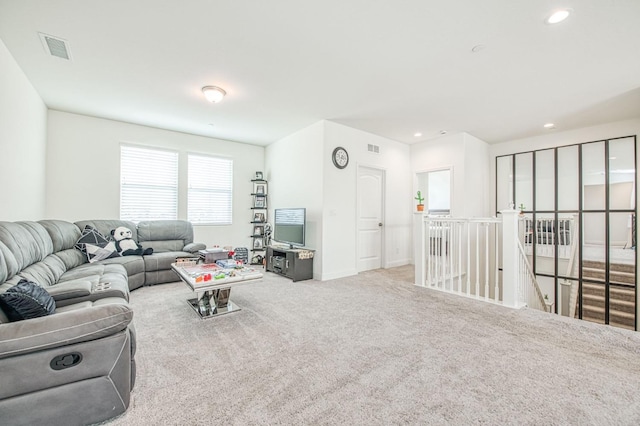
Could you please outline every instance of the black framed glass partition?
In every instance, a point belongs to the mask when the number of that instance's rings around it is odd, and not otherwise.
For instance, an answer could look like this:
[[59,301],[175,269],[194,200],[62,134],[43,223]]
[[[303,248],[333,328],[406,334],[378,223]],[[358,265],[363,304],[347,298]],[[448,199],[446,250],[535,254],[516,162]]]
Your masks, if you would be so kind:
[[547,296],[548,304],[553,312],[594,322],[637,330],[636,205],[636,135],[532,151],[522,152],[496,157],[496,212],[512,206],[523,211],[520,227],[522,243],[543,294]]

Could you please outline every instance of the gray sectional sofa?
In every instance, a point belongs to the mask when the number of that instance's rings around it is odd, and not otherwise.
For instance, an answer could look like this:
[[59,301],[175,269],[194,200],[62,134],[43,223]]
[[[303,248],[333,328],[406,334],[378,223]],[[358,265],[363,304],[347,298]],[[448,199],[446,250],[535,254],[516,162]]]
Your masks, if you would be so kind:
[[[82,221],[74,223],[58,220],[44,220],[36,222],[0,222],[0,296],[22,280],[28,280],[45,289],[55,299],[55,312],[49,315],[12,322],[0,302],[0,425],[25,424],[69,425],[97,423],[126,412],[135,380],[135,330],[133,326],[133,312],[128,303],[130,291],[140,287],[179,280],[170,267],[177,257],[194,257],[198,250],[205,248],[204,244],[193,243],[193,227],[187,221],[146,221],[137,223],[115,220]],[[74,247],[87,224],[106,235],[121,225],[132,230],[134,240],[144,247],[151,247],[154,251],[152,255],[116,257],[89,263],[85,254]]]

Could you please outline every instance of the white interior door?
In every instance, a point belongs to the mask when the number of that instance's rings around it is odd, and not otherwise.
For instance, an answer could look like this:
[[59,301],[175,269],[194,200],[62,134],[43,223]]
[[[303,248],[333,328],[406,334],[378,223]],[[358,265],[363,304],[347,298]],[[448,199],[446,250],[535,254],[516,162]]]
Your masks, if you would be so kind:
[[384,172],[385,171],[362,166],[358,166],[358,175],[357,203],[358,227],[358,272],[374,269],[378,269],[382,267],[383,228]]

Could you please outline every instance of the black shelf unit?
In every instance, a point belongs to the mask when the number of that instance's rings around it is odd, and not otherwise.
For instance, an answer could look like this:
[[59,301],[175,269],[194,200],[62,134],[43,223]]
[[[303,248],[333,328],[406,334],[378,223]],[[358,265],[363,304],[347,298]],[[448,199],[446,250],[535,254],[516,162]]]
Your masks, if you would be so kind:
[[252,227],[250,236],[251,242],[250,248],[251,254],[249,261],[252,265],[262,265],[262,262],[254,262],[255,255],[260,255],[264,259],[266,251],[265,230],[265,226],[267,222],[268,206],[268,182],[263,179],[252,179],[253,190],[250,194],[252,198],[251,217],[250,223]]

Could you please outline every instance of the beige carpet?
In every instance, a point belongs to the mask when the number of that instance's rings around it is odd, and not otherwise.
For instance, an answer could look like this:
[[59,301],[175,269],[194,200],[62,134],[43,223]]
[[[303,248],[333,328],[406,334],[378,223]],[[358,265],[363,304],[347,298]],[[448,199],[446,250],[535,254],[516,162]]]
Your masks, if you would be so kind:
[[191,293],[182,283],[167,284],[135,290],[131,296],[138,336],[137,381],[129,411],[107,424],[120,425],[278,424],[282,425],[493,424],[640,425],[640,334],[628,331],[525,309],[517,311],[412,286],[411,266],[389,270],[367,272],[354,277],[324,282],[310,281],[296,282],[268,273],[263,282],[239,287],[232,292],[232,297],[244,310],[209,320],[200,320],[185,301]]

